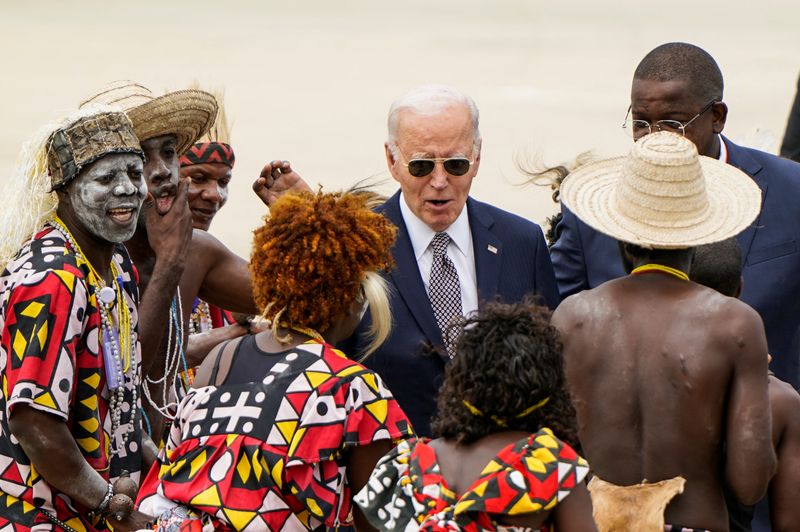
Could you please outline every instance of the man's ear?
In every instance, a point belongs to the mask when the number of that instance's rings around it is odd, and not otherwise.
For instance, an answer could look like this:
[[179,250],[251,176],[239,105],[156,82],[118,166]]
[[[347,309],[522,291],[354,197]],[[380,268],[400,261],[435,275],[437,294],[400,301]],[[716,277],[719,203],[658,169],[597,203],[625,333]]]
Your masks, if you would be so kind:
[[395,162],[396,162],[394,154],[388,141],[384,143],[385,153],[387,163],[390,167],[394,166]]
[[718,134],[722,133],[726,122],[728,110],[727,105],[723,102],[718,102],[713,105],[711,109],[713,123],[713,129],[714,133]]

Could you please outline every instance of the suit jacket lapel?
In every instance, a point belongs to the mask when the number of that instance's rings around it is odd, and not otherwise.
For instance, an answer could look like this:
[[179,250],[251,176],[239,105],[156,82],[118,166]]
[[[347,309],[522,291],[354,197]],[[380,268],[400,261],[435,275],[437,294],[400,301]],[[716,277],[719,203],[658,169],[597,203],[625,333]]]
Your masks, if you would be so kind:
[[403,220],[399,205],[400,197],[399,191],[385,203],[382,211],[385,216],[394,223],[398,230],[397,237],[393,250],[395,266],[391,271],[390,275],[398,292],[410,310],[412,315],[431,343],[438,345],[442,343],[441,332],[438,327],[419,269],[406,226]]
[[760,226],[761,219],[767,195],[768,187],[768,182],[760,177],[760,173],[763,167],[755,160],[742,148],[734,144],[726,138],[722,137],[728,152],[728,163],[738,168],[750,176],[760,188],[762,193],[761,204],[761,209],[757,217],[752,224],[743,231],[737,237],[742,253],[742,263],[747,265],[747,258],[751,248],[757,227]]
[[491,214],[472,198],[468,198],[467,203],[475,257],[476,272],[479,302],[491,301],[497,293],[501,263],[502,243],[490,229],[494,223]]

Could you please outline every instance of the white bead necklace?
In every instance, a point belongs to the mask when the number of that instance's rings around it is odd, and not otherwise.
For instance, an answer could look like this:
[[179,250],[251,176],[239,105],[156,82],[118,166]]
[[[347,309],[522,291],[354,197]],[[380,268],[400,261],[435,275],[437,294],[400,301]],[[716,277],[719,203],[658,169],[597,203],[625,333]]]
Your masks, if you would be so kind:
[[[101,320],[101,333],[98,342],[103,352],[106,380],[110,402],[109,408],[112,424],[110,435],[111,440],[110,451],[112,455],[118,454],[128,441],[131,433],[135,432],[135,424],[137,405],[137,392],[136,377],[138,369],[136,358],[136,345],[133,333],[133,325],[124,297],[118,270],[112,259],[111,266],[112,274],[115,278],[115,288],[109,287],[84,255],[67,226],[57,217],[50,223],[56,229],[63,234],[78,259],[87,265],[90,273],[86,280],[89,285],[95,288],[95,296]],[[129,372],[132,392],[132,404],[128,407],[131,413],[119,447],[115,445],[115,434],[122,425],[122,410],[125,403],[125,378]],[[111,312],[115,299],[118,328],[114,326]],[[127,326],[127,330],[123,331],[122,326]],[[125,366],[126,361],[129,365],[129,370]],[[112,356],[107,356],[109,349]]]
[[[174,374],[173,382],[179,378],[179,368],[183,355],[183,345],[184,325],[180,287],[178,287],[171,304],[168,330],[165,369],[163,376],[157,379],[153,379],[148,376],[145,377],[142,388],[145,397],[151,406],[165,418],[170,421],[174,419],[174,413],[178,406],[177,402],[168,400],[168,392],[171,387],[167,385],[167,379]],[[162,384],[162,402],[160,406],[152,398],[150,384]]]

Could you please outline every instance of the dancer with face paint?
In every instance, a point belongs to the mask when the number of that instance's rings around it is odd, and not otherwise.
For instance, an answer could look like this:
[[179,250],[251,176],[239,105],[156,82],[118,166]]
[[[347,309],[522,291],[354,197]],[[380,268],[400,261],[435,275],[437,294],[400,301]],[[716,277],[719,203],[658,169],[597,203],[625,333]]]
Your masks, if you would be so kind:
[[133,235],[147,190],[143,175],[143,152],[126,115],[106,108],[82,110],[60,123],[43,129],[26,146],[4,197],[11,201],[0,216],[0,331],[0,369],[3,384],[0,399],[0,529],[107,530],[111,521],[115,530],[135,530],[145,526],[149,518],[133,509],[147,438],[142,435],[139,392],[141,356],[138,335],[138,277],[123,243]]
[[[236,312],[255,314],[259,312],[252,295],[248,262],[232,252],[208,232],[191,230],[191,216],[187,200],[187,184],[179,179],[179,157],[207,132],[215,120],[218,105],[211,94],[197,90],[182,90],[155,97],[143,86],[129,82],[119,82],[105,89],[81,105],[108,104],[125,111],[132,123],[146,157],[144,177],[154,201],[134,235],[126,245],[140,273],[140,284],[143,294],[142,307],[143,367],[152,387],[145,383],[144,392],[151,390],[149,404],[162,415],[149,415],[152,435],[161,435],[162,418],[170,418],[170,402],[163,387],[163,382],[173,382],[181,365],[187,328],[194,299],[198,296],[211,304]],[[309,190],[308,186],[286,161],[274,161],[266,165],[253,185],[254,191],[267,206],[288,190]],[[149,350],[150,345],[158,345],[157,349]]]

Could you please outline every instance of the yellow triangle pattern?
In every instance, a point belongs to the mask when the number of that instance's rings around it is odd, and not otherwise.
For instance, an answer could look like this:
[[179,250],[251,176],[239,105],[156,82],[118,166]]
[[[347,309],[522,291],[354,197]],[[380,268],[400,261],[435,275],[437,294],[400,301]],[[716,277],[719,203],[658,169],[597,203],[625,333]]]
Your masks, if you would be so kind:
[[190,505],[220,507],[222,504],[216,485],[212,485],[212,486],[195,496],[190,502]]
[[305,375],[312,387],[312,388],[316,388],[329,379],[333,375],[326,373],[315,371],[306,371]]
[[373,392],[377,394],[379,393],[378,387],[375,379],[375,375],[370,373],[366,373],[361,377],[364,381]]
[[296,429],[298,424],[298,422],[294,420],[277,422],[276,423],[279,430],[287,443],[291,442]]
[[43,350],[48,336],[48,323],[45,321],[39,329],[36,334],[37,338],[39,342],[40,350]]
[[234,441],[238,438],[239,434],[228,434],[226,437],[226,446],[230,447]]
[[96,389],[99,385],[100,381],[100,375],[98,372],[94,372],[93,374],[83,379],[83,382],[87,384],[91,387]]
[[[273,467],[271,471],[271,476],[274,483],[279,489],[282,489],[283,483],[282,475],[283,471],[283,460],[278,460]],[[265,469],[269,469],[266,467],[266,463],[264,463]]]
[[318,517],[323,517],[323,513],[322,510],[317,502],[314,498],[308,497],[305,502],[306,506],[312,514]]
[[483,497],[487,488],[488,484],[488,480],[483,482],[479,485],[473,489],[471,491],[480,497]]
[[540,445],[552,449],[558,449],[559,447],[558,443],[553,437],[549,435],[544,434],[538,437],[534,440]]
[[306,430],[305,428],[301,428],[296,431],[292,440],[291,439],[291,444],[288,453],[289,456],[293,456],[295,452],[300,443],[301,443]]
[[247,483],[248,480],[252,472],[252,470],[249,459],[245,453],[242,454],[238,463],[236,469],[243,483]]
[[353,365],[343,369],[336,374],[339,377],[344,377],[358,372],[362,370],[361,366]]
[[40,477],[40,476],[36,468],[32,465],[31,465],[30,469],[30,473],[27,482],[28,487],[32,487],[35,482],[37,482]]
[[69,527],[77,532],[87,532],[87,530],[79,518],[75,517],[65,522]]
[[226,508],[222,508],[223,512],[227,518],[227,519],[236,530],[242,530],[257,516],[256,512],[234,510]]
[[30,318],[34,318],[38,317],[41,311],[44,307],[43,304],[35,301],[31,301],[27,306],[20,314]]
[[24,354],[27,347],[27,342],[23,334],[18,330],[15,333],[13,344],[13,349],[15,354],[19,360],[22,360]]
[[504,467],[495,461],[493,461],[491,462],[485,466],[481,473],[481,475],[483,475],[495,472],[500,470]]
[[190,470],[189,479],[193,478],[201,467],[206,463],[207,459],[206,451],[204,450],[197,456],[191,460],[190,465]]
[[89,418],[89,419],[79,422],[79,425],[84,428],[87,432],[94,433],[99,426],[99,421],[95,418]]
[[545,448],[537,448],[532,453],[534,457],[540,460],[545,463],[550,463],[556,461],[556,458],[551,451]]
[[71,294],[73,290],[75,283],[75,277],[72,273],[61,270],[54,271],[54,273],[59,276],[61,280],[68,289]]
[[258,449],[256,449],[252,457],[251,462],[253,472],[257,480],[260,481],[263,472],[265,468],[261,464],[262,457],[261,459],[260,453]]
[[89,453],[93,452],[99,448],[100,444],[98,440],[94,438],[88,437],[90,438],[82,438],[76,439],[76,441],[82,449]]
[[56,403],[55,405],[54,399],[51,393],[46,392],[34,398],[34,403],[49,408],[56,410],[57,408]]
[[366,409],[374,416],[379,423],[385,423],[388,413],[388,405],[386,399],[382,399],[366,405],[365,404]]
[[509,515],[515,515],[525,513],[531,513],[539,511],[542,509],[542,504],[532,501],[527,493],[524,493],[520,499],[514,504],[509,511]]
[[467,511],[475,502],[475,500],[465,500],[458,502],[454,509],[454,515],[459,515]]
[[81,401],[81,404],[85,405],[88,408],[93,411],[98,409],[97,408],[98,404],[98,400],[96,395],[92,395]]
[[525,457],[525,461],[527,469],[535,473],[546,473],[546,468],[544,464],[538,459],[534,457],[529,456]]

